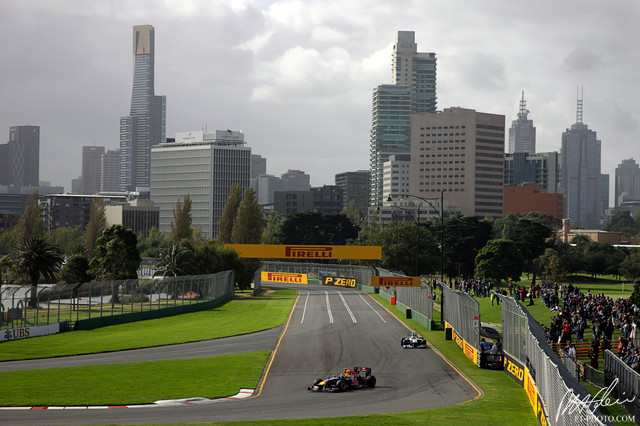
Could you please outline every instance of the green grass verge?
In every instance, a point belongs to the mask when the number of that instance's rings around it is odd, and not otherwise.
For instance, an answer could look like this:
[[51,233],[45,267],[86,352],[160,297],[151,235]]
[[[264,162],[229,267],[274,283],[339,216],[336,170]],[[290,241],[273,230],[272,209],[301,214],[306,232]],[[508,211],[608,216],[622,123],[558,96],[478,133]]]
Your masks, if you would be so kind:
[[279,289],[275,292],[261,296],[235,299],[213,309],[197,312],[162,318],[98,328],[93,330],[77,331],[0,343],[0,361],[54,357],[104,352],[165,345],[205,340],[250,333],[275,327],[284,323],[298,294],[294,290]]
[[242,388],[255,389],[270,355],[269,351],[189,359],[137,362],[128,363],[6,372],[0,374],[3,388],[12,390],[0,393],[0,406],[35,406],[40,405],[59,406],[147,404],[160,400],[195,397],[218,398],[236,394]]

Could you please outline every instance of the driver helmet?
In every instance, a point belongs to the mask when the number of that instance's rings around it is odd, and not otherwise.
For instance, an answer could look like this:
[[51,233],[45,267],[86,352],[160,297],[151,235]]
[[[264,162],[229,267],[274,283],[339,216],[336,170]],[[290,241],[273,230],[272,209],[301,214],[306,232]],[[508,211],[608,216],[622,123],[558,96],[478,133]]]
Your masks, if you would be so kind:
[[350,370],[347,368],[345,368],[344,371],[344,373],[343,373],[345,377],[351,376],[350,375]]

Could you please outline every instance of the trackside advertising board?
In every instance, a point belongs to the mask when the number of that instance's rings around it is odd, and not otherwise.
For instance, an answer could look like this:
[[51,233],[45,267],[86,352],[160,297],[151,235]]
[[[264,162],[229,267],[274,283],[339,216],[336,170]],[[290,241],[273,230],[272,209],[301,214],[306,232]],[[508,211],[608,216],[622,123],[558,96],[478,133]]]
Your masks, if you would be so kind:
[[337,277],[332,277],[328,276],[323,278],[323,285],[336,286],[350,287],[352,288],[356,287],[356,279],[351,278]]
[[388,277],[372,276],[371,278],[370,285],[374,287],[421,287],[422,283],[420,277]]
[[264,282],[289,283],[292,284],[308,284],[307,274],[290,273],[278,272],[267,272],[263,271],[261,274],[261,280]]
[[467,358],[468,358],[479,366],[480,364],[479,355],[477,350],[474,346],[470,344],[460,336],[452,326],[452,325],[445,321],[445,329],[449,327],[452,331],[452,337],[455,343],[460,347]]
[[536,386],[528,370],[519,360],[505,352],[505,367],[504,371],[520,385],[524,388],[529,398],[530,403],[534,410],[537,419],[541,425],[545,426],[548,424],[546,411]]
[[58,323],[41,326],[32,326],[7,329],[0,331],[0,342],[5,341],[22,339],[32,337],[41,336],[59,333],[60,331],[60,324]]
[[290,245],[269,245],[247,244],[225,244],[225,246],[234,250],[243,258],[282,259],[304,259],[312,262],[317,260],[328,259],[376,260],[381,260],[381,246],[358,246]]

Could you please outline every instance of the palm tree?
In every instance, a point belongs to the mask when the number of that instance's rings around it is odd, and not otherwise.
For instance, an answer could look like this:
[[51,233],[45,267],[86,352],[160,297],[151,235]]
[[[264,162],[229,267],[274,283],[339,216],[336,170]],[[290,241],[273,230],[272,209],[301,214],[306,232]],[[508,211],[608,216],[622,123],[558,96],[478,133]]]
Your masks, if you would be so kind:
[[186,248],[181,247],[174,245],[172,245],[161,252],[160,257],[156,259],[156,271],[153,276],[162,276],[162,278],[193,274],[197,272],[197,265],[192,251]]
[[37,307],[37,285],[41,276],[49,281],[54,281],[56,274],[64,262],[64,258],[58,246],[49,243],[45,237],[41,235],[35,235],[24,240],[22,244],[18,245],[14,253],[13,257],[16,264],[28,277],[31,284],[31,295],[28,306],[32,308]]

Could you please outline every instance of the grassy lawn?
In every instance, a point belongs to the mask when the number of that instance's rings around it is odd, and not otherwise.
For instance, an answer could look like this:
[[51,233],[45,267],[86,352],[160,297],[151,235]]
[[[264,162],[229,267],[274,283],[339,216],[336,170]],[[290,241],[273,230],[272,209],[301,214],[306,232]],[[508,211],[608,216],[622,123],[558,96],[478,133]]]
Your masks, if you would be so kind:
[[99,328],[91,330],[76,331],[47,336],[0,343],[0,361],[41,358],[94,353],[157,346],[205,340],[250,333],[275,327],[284,323],[298,294],[292,290],[279,289],[275,292],[257,297],[235,299],[213,309],[192,313]]
[[35,406],[40,405],[59,406],[147,404],[160,400],[195,397],[218,398],[236,394],[242,388],[255,389],[270,355],[268,351],[260,352],[189,359],[138,362],[63,368],[6,372],[0,374],[3,387],[12,391],[0,393],[0,406]]

